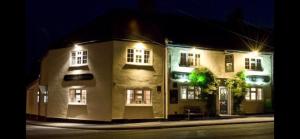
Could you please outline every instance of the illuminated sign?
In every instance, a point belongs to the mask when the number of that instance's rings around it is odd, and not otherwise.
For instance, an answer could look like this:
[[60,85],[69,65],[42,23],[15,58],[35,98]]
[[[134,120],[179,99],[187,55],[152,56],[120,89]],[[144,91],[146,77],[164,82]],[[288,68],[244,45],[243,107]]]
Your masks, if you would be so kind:
[[246,77],[246,82],[252,84],[256,84],[260,85],[270,82],[270,76],[258,75],[249,75],[247,76]]

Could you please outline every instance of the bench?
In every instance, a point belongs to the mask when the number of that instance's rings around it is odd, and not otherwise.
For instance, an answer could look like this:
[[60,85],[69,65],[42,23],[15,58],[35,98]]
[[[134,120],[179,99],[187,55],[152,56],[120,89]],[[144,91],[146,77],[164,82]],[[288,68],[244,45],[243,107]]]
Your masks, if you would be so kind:
[[204,112],[201,110],[200,106],[187,106],[185,107],[184,108],[184,113],[188,118],[189,121],[190,117],[191,116],[204,116]]

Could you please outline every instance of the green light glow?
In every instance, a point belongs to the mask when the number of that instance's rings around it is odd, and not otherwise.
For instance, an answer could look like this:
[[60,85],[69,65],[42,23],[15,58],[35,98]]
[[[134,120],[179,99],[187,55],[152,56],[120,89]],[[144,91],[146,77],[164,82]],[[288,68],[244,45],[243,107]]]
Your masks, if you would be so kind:
[[199,77],[198,75],[197,81],[203,83],[205,80],[205,76],[204,75],[200,75]]

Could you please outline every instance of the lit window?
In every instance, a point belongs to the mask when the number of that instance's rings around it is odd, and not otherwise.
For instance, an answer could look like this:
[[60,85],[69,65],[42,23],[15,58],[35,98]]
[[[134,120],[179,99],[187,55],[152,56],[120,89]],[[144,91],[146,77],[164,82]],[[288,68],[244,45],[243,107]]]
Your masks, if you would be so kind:
[[234,62],[233,55],[232,54],[228,55],[225,55],[225,72],[233,72],[234,71],[233,60]]
[[248,88],[247,87],[246,92],[245,99],[248,100],[250,100],[250,89]]
[[150,65],[152,64],[151,59],[151,52],[150,50],[138,49],[127,49],[127,64],[144,65]]
[[127,49],[127,62],[133,62],[134,60],[134,50],[132,49]]
[[245,58],[245,69],[249,69],[255,71],[263,71],[262,65],[261,62],[261,58],[250,58],[252,59],[248,58]]
[[195,66],[200,66],[200,54],[195,54]]
[[256,100],[256,92],[251,92],[251,100]]
[[192,53],[191,53],[184,52],[180,53],[180,59],[179,66],[185,67],[196,66],[200,66],[200,54],[196,54]]
[[78,66],[87,65],[87,51],[72,51],[71,54],[71,66]]
[[80,89],[70,89],[69,92],[69,104],[86,104],[86,90]]
[[44,96],[43,100],[45,104],[46,103],[48,102],[48,92],[46,91],[45,90],[43,96]]
[[192,53],[188,53],[188,64],[187,62],[188,66],[193,66],[194,64],[193,65],[194,57]]
[[262,100],[262,90],[263,89],[259,88],[257,90],[257,100]]
[[40,94],[39,90],[37,93],[37,103],[39,103],[40,97],[39,93]]
[[200,87],[192,86],[180,86],[180,89],[181,99],[199,99],[200,97],[201,89]]
[[185,86],[181,86],[181,99],[187,99],[187,87]]
[[245,69],[249,69],[250,65],[249,62],[250,64],[249,59],[250,58],[245,58]]
[[248,101],[250,100],[252,101],[259,100],[263,100],[262,88],[257,88],[251,87],[253,88],[247,88],[246,91],[245,99]]
[[151,91],[148,89],[127,89],[126,93],[127,93],[126,97],[127,95],[126,103],[127,105],[134,104],[151,104]]

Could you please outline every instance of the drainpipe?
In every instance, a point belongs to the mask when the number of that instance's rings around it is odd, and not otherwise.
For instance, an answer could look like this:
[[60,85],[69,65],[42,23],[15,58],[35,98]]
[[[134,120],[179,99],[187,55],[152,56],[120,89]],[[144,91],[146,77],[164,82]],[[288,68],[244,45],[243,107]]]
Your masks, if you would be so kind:
[[165,119],[168,119],[168,65],[167,67],[168,61],[168,54],[167,49],[168,51],[167,47],[167,43],[165,47],[165,51],[164,66],[165,64],[164,68],[165,74],[164,73],[165,77],[164,75],[165,79],[165,93],[164,97],[165,95],[164,99],[165,97],[164,101],[165,99],[164,103],[165,101],[164,107]]

